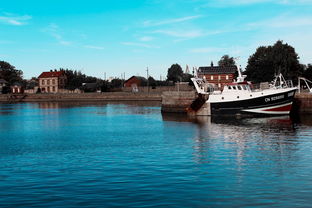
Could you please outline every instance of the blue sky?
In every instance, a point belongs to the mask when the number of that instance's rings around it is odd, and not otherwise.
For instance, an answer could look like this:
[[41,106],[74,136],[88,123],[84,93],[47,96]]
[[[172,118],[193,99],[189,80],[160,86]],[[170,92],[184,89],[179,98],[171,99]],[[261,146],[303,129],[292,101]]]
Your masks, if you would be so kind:
[[212,60],[215,64],[225,53],[235,57],[240,57],[239,62],[245,68],[249,56],[253,54],[258,46],[274,44],[277,40],[281,40],[293,46],[300,57],[300,62],[304,64],[312,63],[312,0],[118,0],[12,0],[0,2],[0,60],[8,61],[17,68],[23,70],[25,79],[38,75],[43,71],[61,67],[79,70],[86,74],[103,78],[105,72],[107,77],[121,77],[122,72],[126,74],[126,78],[135,75],[146,76],[146,67],[148,67],[150,75],[157,79],[164,79],[171,64],[178,63],[185,69],[187,64],[190,68],[209,65]]

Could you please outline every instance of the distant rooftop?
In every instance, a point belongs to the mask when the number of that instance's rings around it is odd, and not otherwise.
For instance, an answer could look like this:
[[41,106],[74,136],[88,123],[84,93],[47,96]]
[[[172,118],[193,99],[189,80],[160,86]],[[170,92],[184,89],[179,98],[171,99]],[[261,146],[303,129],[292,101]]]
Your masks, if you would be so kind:
[[235,66],[206,66],[204,67],[199,67],[198,72],[198,74],[232,74],[236,73],[237,69],[237,67]]
[[135,78],[136,78],[142,82],[147,82],[147,79],[145,77],[139,76],[134,76],[130,77],[127,81],[126,79],[125,83],[129,81],[130,79]]
[[63,76],[65,75],[65,71],[51,71],[49,72],[42,72],[40,76],[37,78],[43,78],[58,77]]
[[4,84],[2,83],[7,84],[8,82],[6,80],[2,79],[0,79],[0,84]]

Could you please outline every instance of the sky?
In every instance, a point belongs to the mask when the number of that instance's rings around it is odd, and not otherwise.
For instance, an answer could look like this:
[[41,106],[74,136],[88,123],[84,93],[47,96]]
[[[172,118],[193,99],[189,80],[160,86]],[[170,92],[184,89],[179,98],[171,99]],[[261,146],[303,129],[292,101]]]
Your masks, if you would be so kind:
[[272,45],[278,40],[282,40],[295,48],[302,64],[312,63],[312,0],[43,0],[1,0],[0,9],[0,60],[6,61],[24,72],[24,78],[38,77],[41,72],[53,69],[64,68],[79,70],[88,75],[101,78],[116,77],[121,78],[124,73],[126,79],[134,75],[147,76],[147,67],[149,75],[162,80],[166,78],[168,68],[173,64],[178,63],[185,70],[187,64],[190,68],[210,65],[211,61],[216,65],[222,56],[227,54],[238,59],[238,63],[244,68],[247,64],[248,59],[256,50],[260,46]]

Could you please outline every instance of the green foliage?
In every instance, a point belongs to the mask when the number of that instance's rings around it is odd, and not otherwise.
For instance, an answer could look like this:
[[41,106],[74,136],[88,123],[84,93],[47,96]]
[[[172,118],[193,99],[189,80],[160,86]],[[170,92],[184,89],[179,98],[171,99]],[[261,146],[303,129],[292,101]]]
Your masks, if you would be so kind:
[[157,84],[155,79],[154,78],[150,76],[148,79],[149,86],[156,87]]
[[23,83],[23,77],[22,79],[23,73],[21,70],[18,70],[13,66],[7,62],[3,61],[0,61],[0,78],[1,78],[7,81],[9,85],[11,85],[16,82]]
[[79,88],[81,88],[83,82],[84,83],[95,83],[101,80],[95,77],[89,76],[88,76],[84,74],[80,71],[67,69],[65,70],[61,68],[60,70],[64,70],[67,77],[66,89],[73,90]]
[[182,81],[183,76],[183,72],[181,66],[178,64],[173,64],[168,70],[167,76],[167,80],[170,81],[176,82],[178,81]]
[[312,81],[312,64],[308,64],[305,70],[304,71],[303,76],[307,79],[311,81]]
[[302,72],[302,68],[299,63],[299,58],[293,47],[287,44],[283,44],[283,42],[279,40],[272,46],[267,47],[263,46],[259,47],[253,55],[249,57],[248,64],[246,68],[245,74],[247,75],[248,79],[254,82],[261,82],[272,81],[277,73],[282,73],[286,79],[291,79],[296,81],[298,76],[300,76]]
[[123,83],[123,80],[118,78],[116,78],[112,80],[111,83],[111,88],[121,88]]
[[218,65],[221,66],[235,66],[236,64],[234,58],[229,56],[230,55],[224,55],[224,57],[223,55],[219,61],[218,60]]

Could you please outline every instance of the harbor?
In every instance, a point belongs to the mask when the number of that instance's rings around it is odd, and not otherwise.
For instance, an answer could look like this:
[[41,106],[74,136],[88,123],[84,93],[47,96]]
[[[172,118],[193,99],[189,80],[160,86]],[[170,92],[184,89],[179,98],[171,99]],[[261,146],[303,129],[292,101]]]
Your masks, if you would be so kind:
[[0,208],[234,208],[312,208],[312,41],[312,0],[172,0],[168,1],[160,0],[96,0],[62,1],[14,0],[0,3]]
[[150,104],[146,102],[128,104],[111,102],[103,103],[98,102],[92,103],[41,102],[33,103],[0,104],[0,162],[1,175],[0,192],[0,207],[41,207],[47,204],[51,207],[79,207],[86,203],[90,207],[143,207],[147,204],[154,206],[185,207],[195,207],[199,205],[218,207],[221,203],[227,207],[256,207],[260,203],[264,206],[292,207],[297,206],[306,207],[310,206],[310,193],[311,165],[312,151],[311,136],[312,125],[310,116],[303,115],[300,121],[293,121],[287,116],[267,118],[253,118],[245,119],[203,116],[190,118],[184,114],[162,114],[159,104]]

